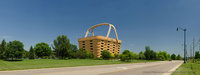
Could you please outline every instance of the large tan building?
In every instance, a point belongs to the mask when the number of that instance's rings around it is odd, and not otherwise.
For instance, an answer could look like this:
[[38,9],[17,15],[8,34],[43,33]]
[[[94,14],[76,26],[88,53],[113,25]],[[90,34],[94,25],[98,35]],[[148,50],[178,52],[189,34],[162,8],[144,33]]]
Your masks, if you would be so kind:
[[[79,38],[78,40],[79,44],[79,48],[82,48],[88,50],[92,53],[93,53],[95,57],[101,57],[101,53],[103,50],[107,50],[112,54],[119,54],[120,52],[121,40],[118,40],[117,32],[115,28],[112,24],[106,23],[101,23],[103,24],[94,25],[93,27],[89,28],[87,32],[86,33],[85,38]],[[103,26],[101,25],[108,25],[109,27],[109,29],[106,37],[104,36],[94,36],[94,34],[93,30],[97,27],[99,26]],[[116,39],[112,38],[109,38],[110,30],[111,32],[111,26],[114,30],[116,35]],[[93,36],[89,37],[87,37],[90,31],[91,30],[92,30],[92,34]]]

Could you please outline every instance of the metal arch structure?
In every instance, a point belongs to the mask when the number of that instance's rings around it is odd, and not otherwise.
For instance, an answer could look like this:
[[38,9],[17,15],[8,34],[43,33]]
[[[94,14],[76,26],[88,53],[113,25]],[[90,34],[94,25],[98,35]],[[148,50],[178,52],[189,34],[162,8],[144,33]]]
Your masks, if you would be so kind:
[[108,38],[110,34],[111,28],[112,27],[114,29],[117,41],[118,41],[118,37],[116,29],[114,25],[107,23],[103,23],[95,25],[88,29],[85,35],[85,39],[87,37],[91,29],[92,29],[92,36],[94,36],[94,30],[95,28],[100,26],[107,25],[109,26],[108,32],[106,38]]

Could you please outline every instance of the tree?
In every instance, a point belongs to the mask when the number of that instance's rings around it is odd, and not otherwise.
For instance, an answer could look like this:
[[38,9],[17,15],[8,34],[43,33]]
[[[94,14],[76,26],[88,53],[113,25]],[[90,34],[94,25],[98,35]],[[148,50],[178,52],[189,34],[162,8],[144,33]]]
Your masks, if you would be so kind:
[[62,36],[58,36],[56,40],[54,40],[54,44],[53,48],[55,52],[56,56],[63,59],[67,57],[70,57],[70,53],[71,53],[73,47],[73,50],[76,50],[75,46],[70,44],[70,40],[66,37],[68,36],[62,35]]
[[150,60],[151,58],[151,54],[150,56],[151,51],[149,46],[147,46],[146,45],[144,54],[147,60]]
[[77,45],[71,44],[71,51],[74,52],[78,51]]
[[133,57],[133,53],[128,50],[125,50],[120,56],[120,60],[123,61],[130,61]]
[[182,60],[182,58],[179,53],[176,58],[178,60]]
[[176,55],[174,54],[171,55],[172,60],[176,60]]
[[139,59],[145,59],[146,58],[143,52],[141,51],[139,54]]
[[101,54],[101,57],[104,59],[110,59],[111,57],[111,53],[107,50],[103,50]]
[[170,54],[167,55],[169,60],[170,58],[171,60],[171,55]]
[[29,59],[35,59],[36,58],[36,54],[35,51],[31,45],[29,52]]
[[160,60],[164,60],[162,61],[166,60],[164,54],[164,52],[159,51],[157,54],[157,59]]
[[76,53],[78,50],[77,45],[75,45],[71,44],[71,47],[70,58],[76,58]]
[[159,60],[163,60],[163,61],[168,59],[168,55],[166,51],[162,51],[164,52],[160,51],[158,52],[157,53],[156,58]]
[[92,53],[91,53],[87,50],[80,48],[82,49],[79,49],[76,53],[76,57],[80,59],[93,58],[94,57]]
[[29,58],[29,52],[25,50],[24,49],[23,57],[24,59]]
[[157,53],[152,50],[151,50],[149,46],[147,46],[146,45],[144,54],[146,58],[146,60],[151,60],[156,59],[156,55]]
[[37,57],[42,58],[49,58],[52,53],[52,51],[48,44],[43,42],[41,43],[36,44],[36,46],[34,48],[35,52],[37,56]]
[[165,51],[163,51],[163,55],[165,58],[166,61],[168,58],[168,53]]
[[200,59],[200,55],[199,51],[196,51],[195,54],[195,59]]
[[5,55],[7,59],[11,58],[11,60],[14,60],[14,58],[17,59],[21,59],[23,57],[24,49],[24,44],[22,42],[18,41],[14,40],[16,41],[13,41],[9,42],[7,46],[9,48],[7,49],[6,50]]
[[3,39],[0,45],[0,59],[4,59],[6,57],[4,56],[6,49],[6,43],[5,39]]

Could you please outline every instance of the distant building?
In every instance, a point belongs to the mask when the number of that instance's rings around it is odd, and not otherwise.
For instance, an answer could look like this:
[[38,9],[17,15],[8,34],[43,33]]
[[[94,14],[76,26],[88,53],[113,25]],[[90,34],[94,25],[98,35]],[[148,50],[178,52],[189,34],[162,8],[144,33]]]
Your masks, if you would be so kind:
[[[79,44],[79,48],[82,48],[88,50],[92,53],[93,53],[95,57],[101,57],[101,53],[103,50],[107,50],[112,54],[120,54],[120,52],[121,40],[118,40],[118,37],[117,32],[115,28],[112,24],[107,23],[103,23],[101,24],[95,25],[88,29],[87,34],[86,32],[85,38],[79,38],[78,40]],[[94,36],[94,34],[93,30],[97,27],[99,26],[103,26],[101,25],[108,25],[109,27],[109,29],[106,37],[104,36]],[[111,28],[113,28],[115,32],[116,36],[116,39],[113,38],[109,38],[109,33],[110,35]],[[92,34],[93,36],[89,37],[87,37],[90,31],[91,30],[92,30]]]

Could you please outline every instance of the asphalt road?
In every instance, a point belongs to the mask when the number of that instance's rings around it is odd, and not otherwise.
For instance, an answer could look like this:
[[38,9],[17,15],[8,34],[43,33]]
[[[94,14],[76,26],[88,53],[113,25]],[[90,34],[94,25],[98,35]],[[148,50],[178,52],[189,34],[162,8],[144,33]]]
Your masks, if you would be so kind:
[[165,61],[160,61],[160,62],[142,63],[124,64],[106,65],[94,66],[90,66],[74,67],[58,68],[40,69],[25,70],[9,71],[0,71],[0,75],[169,75],[179,67],[183,62],[184,61],[171,61],[173,62]]

